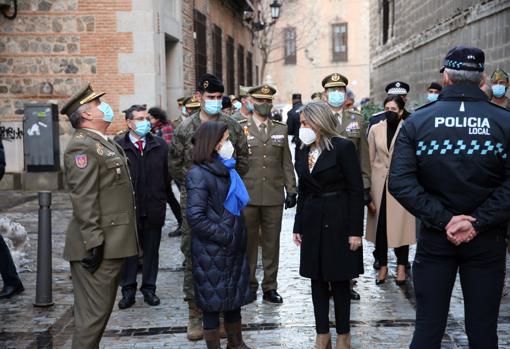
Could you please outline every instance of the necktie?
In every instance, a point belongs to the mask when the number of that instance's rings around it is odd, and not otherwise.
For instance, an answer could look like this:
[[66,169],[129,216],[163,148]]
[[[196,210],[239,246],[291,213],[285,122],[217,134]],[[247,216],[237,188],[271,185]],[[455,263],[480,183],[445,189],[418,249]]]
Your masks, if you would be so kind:
[[337,119],[339,122],[340,126],[342,126],[342,119],[339,113],[336,113],[334,114]]
[[262,123],[259,127],[260,131],[264,138],[265,140],[266,136],[266,124]]
[[138,147],[138,149],[141,155],[143,155],[143,142],[142,140],[138,140],[137,142],[136,140],[136,143]]

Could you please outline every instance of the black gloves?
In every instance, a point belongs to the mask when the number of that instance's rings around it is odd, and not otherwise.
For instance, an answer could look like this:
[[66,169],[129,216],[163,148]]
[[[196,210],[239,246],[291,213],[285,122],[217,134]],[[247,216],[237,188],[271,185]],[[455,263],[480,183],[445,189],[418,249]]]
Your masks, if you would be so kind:
[[368,205],[368,204],[373,201],[372,200],[370,193],[370,188],[366,188],[365,190],[364,188],[364,205]]
[[287,193],[287,195],[285,201],[285,209],[291,208],[295,206],[296,206],[297,200],[296,201],[297,194],[295,193]]
[[89,255],[82,259],[81,262],[82,266],[87,269],[87,270],[93,274],[99,267],[103,259],[104,245],[104,244],[93,248],[89,251]]

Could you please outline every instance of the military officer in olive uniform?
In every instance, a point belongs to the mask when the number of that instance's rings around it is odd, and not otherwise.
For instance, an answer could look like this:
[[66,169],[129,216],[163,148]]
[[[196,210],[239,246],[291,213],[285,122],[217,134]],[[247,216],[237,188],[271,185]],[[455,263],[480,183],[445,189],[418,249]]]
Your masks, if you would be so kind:
[[244,217],[248,232],[248,242],[247,251],[250,267],[252,302],[257,298],[258,281],[256,277],[256,270],[259,244],[262,249],[262,261],[264,272],[264,278],[262,282],[263,300],[275,303],[282,303],[283,299],[277,292],[277,277],[279,262],[279,255],[281,224],[284,204],[287,209],[295,206],[297,193],[296,184],[290,149],[288,143],[288,133],[286,124],[270,119],[273,96],[277,91],[267,84],[249,89],[249,102],[254,106],[253,115],[240,123],[248,138],[249,160],[249,170],[242,177],[250,196],[250,203],[243,211]]
[[[346,90],[348,83],[348,79],[344,76],[336,72],[325,77],[322,81],[322,85],[324,89],[323,97],[330,107],[335,117],[337,117],[339,122],[338,127],[338,131],[340,135],[345,137],[352,141],[356,147],[361,169],[364,188],[364,195],[365,205],[371,202],[370,194],[371,178],[371,172],[368,143],[366,135],[366,123],[362,115],[356,111],[344,108],[344,104],[346,100]],[[355,300],[359,300],[360,296],[355,290],[351,288],[351,299]]]
[[251,88],[252,87],[243,86],[239,86],[239,100],[241,104],[241,108],[233,114],[232,115],[233,118],[238,121],[242,121],[247,119],[252,116],[253,110],[253,106],[249,101],[249,97],[248,92]]
[[105,136],[105,132],[113,120],[114,115],[110,106],[99,99],[105,93],[95,93],[88,84],[67,102],[60,112],[67,115],[72,125],[76,130],[64,154],[64,172],[73,208],[73,215],[67,231],[64,252],[64,258],[70,262],[74,293],[74,307],[75,327],[72,344],[73,349],[98,348],[114,304],[122,266],[125,257],[136,256],[139,252],[136,227],[133,191],[125,155],[122,148]]
[[188,115],[192,115],[200,110],[200,103],[197,99],[195,95],[193,95],[184,99],[183,104],[185,108],[187,116]]
[[[202,123],[213,120],[224,122],[228,125],[229,137],[235,149],[236,169],[241,176],[248,171],[248,151],[247,140],[239,123],[229,116],[221,113],[222,103],[222,95],[224,91],[223,83],[211,74],[204,74],[199,81],[196,97],[201,106],[199,111],[184,120],[175,131],[170,145],[169,158],[169,169],[171,176],[179,183],[184,183],[186,175],[192,165],[192,153],[193,147],[192,140],[195,133]],[[181,204],[183,219],[181,246],[181,250],[185,257],[185,268],[183,290],[189,306],[189,320],[187,328],[187,337],[191,340],[199,340],[203,337],[202,322],[202,313],[197,307],[194,300],[194,290],[192,273],[191,250],[191,241],[190,230],[186,218],[187,195],[184,186],[181,184]]]
[[509,77],[507,73],[501,68],[497,68],[493,73],[490,80],[491,85],[491,89],[492,95],[491,102],[509,110],[510,110],[510,99],[506,95],[507,92],[510,85],[509,81]]

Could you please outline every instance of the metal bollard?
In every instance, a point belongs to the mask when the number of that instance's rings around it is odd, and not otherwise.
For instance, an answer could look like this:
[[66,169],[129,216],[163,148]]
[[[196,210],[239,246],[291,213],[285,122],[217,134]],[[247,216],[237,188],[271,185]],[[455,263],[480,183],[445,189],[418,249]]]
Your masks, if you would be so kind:
[[38,193],[39,203],[38,228],[37,268],[36,289],[36,297],[34,306],[39,307],[44,307],[51,306],[54,304],[52,300],[52,253],[51,230],[51,191],[42,191]]

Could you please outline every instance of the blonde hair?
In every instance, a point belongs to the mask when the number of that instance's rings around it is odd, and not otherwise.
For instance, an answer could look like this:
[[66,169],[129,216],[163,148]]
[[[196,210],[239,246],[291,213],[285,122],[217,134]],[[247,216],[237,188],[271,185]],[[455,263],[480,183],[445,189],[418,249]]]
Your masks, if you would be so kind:
[[323,101],[312,101],[304,106],[301,110],[301,113],[306,121],[316,133],[317,132],[320,136],[316,142],[316,145],[321,151],[326,150],[330,150],[333,148],[331,140],[335,137],[341,137],[337,130],[339,122],[337,118],[334,115],[327,103]]

